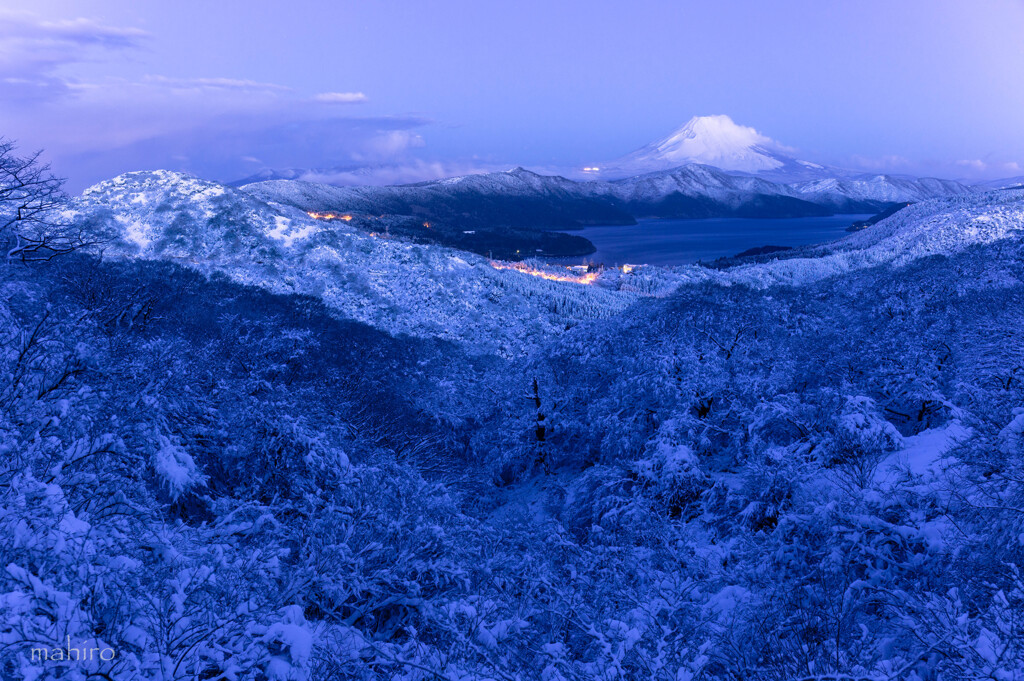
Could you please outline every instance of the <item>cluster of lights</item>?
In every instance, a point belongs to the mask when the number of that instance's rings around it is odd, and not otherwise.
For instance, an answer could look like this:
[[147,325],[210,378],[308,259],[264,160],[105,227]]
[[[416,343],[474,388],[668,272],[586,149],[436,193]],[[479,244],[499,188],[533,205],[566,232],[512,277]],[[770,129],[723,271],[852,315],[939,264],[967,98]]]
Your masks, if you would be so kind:
[[592,166],[594,167],[584,167],[583,170],[585,172],[596,172],[600,171],[600,167]]
[[534,276],[548,280],[586,284],[592,284],[599,277],[599,272],[596,271],[588,272],[582,275],[566,274],[560,274],[533,268],[517,263],[508,263],[491,261],[490,265],[496,269],[503,270],[509,269],[518,271],[527,275]]
[[330,220],[339,219],[347,222],[352,220],[353,216],[348,214],[324,213],[309,211],[308,215],[315,219]]

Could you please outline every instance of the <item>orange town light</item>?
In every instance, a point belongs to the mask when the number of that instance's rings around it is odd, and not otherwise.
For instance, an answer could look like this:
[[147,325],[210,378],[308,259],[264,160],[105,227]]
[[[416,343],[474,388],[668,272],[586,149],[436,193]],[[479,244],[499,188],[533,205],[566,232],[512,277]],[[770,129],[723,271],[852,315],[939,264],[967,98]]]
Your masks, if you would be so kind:
[[490,261],[490,265],[496,269],[501,270],[515,270],[528,275],[537,277],[548,280],[574,283],[585,284],[592,284],[599,277],[599,272],[589,272],[581,276],[573,275],[562,275],[532,268],[515,263],[506,263],[494,261]]
[[340,214],[328,212],[323,213],[312,211],[307,211],[307,214],[311,217],[315,219],[329,220],[338,219],[343,220],[347,222],[352,220],[353,216],[349,214]]

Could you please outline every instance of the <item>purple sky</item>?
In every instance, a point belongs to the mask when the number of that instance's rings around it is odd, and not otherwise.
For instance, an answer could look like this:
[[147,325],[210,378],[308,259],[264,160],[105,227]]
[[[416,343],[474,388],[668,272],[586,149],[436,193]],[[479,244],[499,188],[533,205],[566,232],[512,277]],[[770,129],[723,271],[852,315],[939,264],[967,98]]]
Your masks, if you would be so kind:
[[518,0],[514,2],[197,1],[38,0],[0,3],[0,134],[14,139],[26,150],[42,147],[73,190],[128,170],[166,167],[228,181],[268,167],[343,167],[352,181],[405,181],[511,165],[557,168],[603,162],[664,136],[694,115],[724,113],[799,151],[800,158],[871,170],[978,179],[1024,175],[1024,1],[903,0],[732,2]]

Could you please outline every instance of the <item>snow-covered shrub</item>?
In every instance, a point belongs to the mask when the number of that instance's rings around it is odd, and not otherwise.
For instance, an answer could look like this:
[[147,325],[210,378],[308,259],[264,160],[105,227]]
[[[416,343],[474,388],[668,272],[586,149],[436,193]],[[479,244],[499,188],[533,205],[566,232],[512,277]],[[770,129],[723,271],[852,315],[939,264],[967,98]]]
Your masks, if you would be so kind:
[[770,532],[774,530],[783,515],[792,508],[802,486],[807,480],[809,472],[792,449],[775,447],[766,451],[763,456],[749,462],[743,478],[742,488],[737,492],[736,501],[742,505],[737,514],[737,519],[752,532]]
[[864,396],[846,397],[845,405],[838,424],[842,432],[851,436],[851,441],[858,444],[865,450],[891,451],[903,445],[903,438],[897,429],[883,417],[874,401]]
[[207,477],[198,467],[193,459],[187,452],[165,435],[157,433],[152,464],[158,478],[172,500],[176,501],[184,494],[191,492],[206,483]]
[[606,533],[617,536],[626,533],[641,533],[650,525],[647,517],[651,513],[632,493],[635,484],[629,471],[617,466],[605,466],[597,465],[588,469],[573,480],[566,490],[562,506],[561,519],[569,531],[580,537],[594,536],[596,541],[601,541]]
[[632,463],[638,485],[646,492],[660,501],[671,518],[689,515],[702,494],[712,484],[709,476],[702,470],[700,461],[691,448],[685,444],[677,442],[678,436],[669,433],[678,425],[671,421],[664,423],[659,434],[649,445],[645,456]]
[[841,487],[855,493],[868,487],[875,475],[878,466],[886,455],[904,446],[904,438],[893,424],[883,416],[874,401],[865,396],[843,397],[843,406],[831,426],[831,432],[822,437],[816,452],[818,461],[829,471],[829,478]]
[[998,442],[1001,453],[1011,456],[1024,456],[1024,408],[1013,408],[1013,419],[998,433]]

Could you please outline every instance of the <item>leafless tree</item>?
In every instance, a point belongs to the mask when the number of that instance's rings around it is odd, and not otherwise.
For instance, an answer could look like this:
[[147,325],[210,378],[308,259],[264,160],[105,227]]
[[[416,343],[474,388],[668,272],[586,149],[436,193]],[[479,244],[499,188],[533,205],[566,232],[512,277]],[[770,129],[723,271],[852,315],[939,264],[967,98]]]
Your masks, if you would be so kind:
[[89,244],[90,238],[67,221],[62,212],[67,200],[63,190],[63,180],[51,174],[50,166],[40,161],[40,151],[25,157],[17,156],[13,142],[0,138],[0,238],[8,245],[7,260],[18,259],[25,261],[49,260],[57,255],[70,252]]

